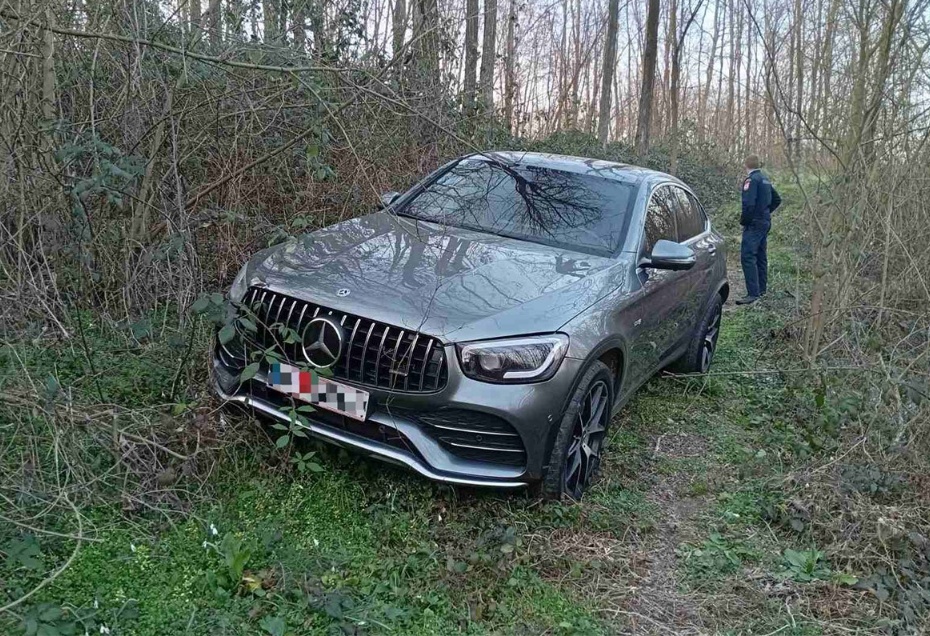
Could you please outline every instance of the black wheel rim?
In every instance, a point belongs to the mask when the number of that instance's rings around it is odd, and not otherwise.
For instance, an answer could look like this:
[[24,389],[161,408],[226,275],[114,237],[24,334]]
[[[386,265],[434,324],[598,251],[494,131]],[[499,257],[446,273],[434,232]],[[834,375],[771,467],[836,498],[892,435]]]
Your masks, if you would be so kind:
[[563,473],[563,489],[566,494],[574,499],[579,499],[595,474],[599,464],[608,421],[610,416],[609,400],[610,392],[607,383],[603,380],[597,380],[589,386],[575,419],[572,437],[566,455]]
[[701,372],[706,373],[710,368],[717,342],[722,317],[721,308],[717,306],[713,317],[703,339],[701,355]]

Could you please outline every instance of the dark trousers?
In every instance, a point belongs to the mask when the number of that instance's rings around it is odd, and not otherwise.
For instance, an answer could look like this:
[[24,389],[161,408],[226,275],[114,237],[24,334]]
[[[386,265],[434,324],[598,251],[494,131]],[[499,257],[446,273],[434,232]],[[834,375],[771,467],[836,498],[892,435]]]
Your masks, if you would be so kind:
[[758,297],[766,292],[767,284],[767,238],[771,225],[770,218],[755,219],[743,228],[740,257],[748,296]]

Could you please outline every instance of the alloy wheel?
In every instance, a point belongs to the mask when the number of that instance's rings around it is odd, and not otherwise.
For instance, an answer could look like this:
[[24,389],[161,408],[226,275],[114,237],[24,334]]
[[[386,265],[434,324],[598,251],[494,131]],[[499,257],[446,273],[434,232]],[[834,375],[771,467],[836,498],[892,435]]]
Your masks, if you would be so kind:
[[573,499],[578,500],[594,475],[599,465],[603,444],[610,415],[609,400],[610,392],[607,383],[600,378],[590,385],[575,418],[572,438],[567,451],[563,473],[563,491]]
[[700,369],[701,373],[706,373],[710,368],[716,346],[720,328],[722,314],[721,307],[717,305],[714,315],[706,332],[703,339],[701,354],[701,364]]

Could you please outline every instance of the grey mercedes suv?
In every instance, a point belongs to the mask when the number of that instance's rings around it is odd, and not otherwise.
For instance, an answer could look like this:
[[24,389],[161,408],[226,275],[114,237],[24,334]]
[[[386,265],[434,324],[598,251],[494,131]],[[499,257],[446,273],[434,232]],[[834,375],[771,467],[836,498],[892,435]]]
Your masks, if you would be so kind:
[[385,194],[379,211],[309,233],[258,253],[241,269],[229,292],[231,324],[217,340],[213,358],[214,387],[223,399],[240,403],[316,437],[409,468],[429,478],[453,484],[507,487],[533,486],[544,496],[580,498],[596,473],[612,416],[650,376],[669,365],[683,372],[706,372],[713,358],[728,289],[723,238],[715,232],[692,189],[669,175],[633,166],[581,158],[521,152],[487,152],[450,161],[404,194]]

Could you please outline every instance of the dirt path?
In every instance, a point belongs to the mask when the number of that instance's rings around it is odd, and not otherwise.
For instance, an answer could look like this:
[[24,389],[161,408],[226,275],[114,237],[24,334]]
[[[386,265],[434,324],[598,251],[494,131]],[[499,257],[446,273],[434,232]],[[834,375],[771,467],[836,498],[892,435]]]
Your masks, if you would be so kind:
[[[693,520],[707,507],[707,496],[690,496],[686,494],[690,484],[690,476],[677,472],[667,473],[657,470],[652,473],[653,485],[646,498],[660,509],[655,530],[639,559],[640,582],[627,616],[632,632],[636,634],[658,634],[662,633],[691,634],[707,633],[697,606],[687,595],[680,592],[678,548],[681,544],[695,538],[691,533]],[[694,434],[682,433],[665,433],[655,437],[652,461],[655,469],[662,460],[680,460],[701,456],[706,450],[706,440]]]

